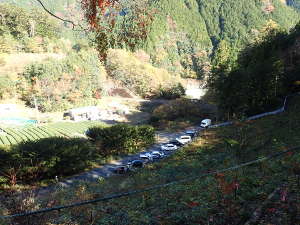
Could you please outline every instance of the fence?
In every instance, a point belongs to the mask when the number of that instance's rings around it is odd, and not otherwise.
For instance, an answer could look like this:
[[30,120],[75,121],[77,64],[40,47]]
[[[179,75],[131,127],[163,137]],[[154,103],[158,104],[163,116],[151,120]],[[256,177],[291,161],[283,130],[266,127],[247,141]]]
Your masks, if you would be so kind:
[[[296,94],[292,94],[285,97],[282,107],[276,110],[269,112],[267,112],[259,114],[246,118],[245,121],[253,120],[267,116],[274,115],[281,113],[285,111],[287,107],[287,103],[289,98],[298,95],[300,95],[300,93],[294,93]],[[231,125],[235,122],[231,121],[227,121],[229,122],[226,122],[210,126],[210,128],[215,128],[225,126]]]

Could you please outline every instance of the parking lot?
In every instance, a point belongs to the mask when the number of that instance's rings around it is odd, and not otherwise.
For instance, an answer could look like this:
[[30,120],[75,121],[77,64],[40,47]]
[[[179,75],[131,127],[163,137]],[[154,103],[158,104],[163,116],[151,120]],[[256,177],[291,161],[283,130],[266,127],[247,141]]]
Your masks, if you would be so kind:
[[[142,161],[144,165],[148,163],[154,163],[167,157],[168,157],[178,151],[182,148],[178,146],[177,150],[166,150],[162,151],[161,146],[168,143],[173,140],[173,141],[183,136],[187,136],[186,131],[191,131],[196,132],[195,136],[199,136],[203,128],[194,126],[196,127],[190,127],[183,131],[174,133],[160,132],[157,133],[157,143],[152,146],[146,150],[132,155],[127,156],[119,160],[106,164],[99,168],[94,169],[90,171],[77,175],[63,181],[59,182],[60,186],[67,187],[72,184],[76,181],[95,181],[99,179],[108,177],[112,175],[116,175],[119,173],[124,173],[130,170],[135,170],[139,168],[131,165],[134,160]],[[149,159],[139,157],[141,154],[150,153],[150,154],[155,151],[158,151],[164,154],[162,157]],[[121,167],[125,167],[120,170],[127,170],[121,172],[117,169]]]

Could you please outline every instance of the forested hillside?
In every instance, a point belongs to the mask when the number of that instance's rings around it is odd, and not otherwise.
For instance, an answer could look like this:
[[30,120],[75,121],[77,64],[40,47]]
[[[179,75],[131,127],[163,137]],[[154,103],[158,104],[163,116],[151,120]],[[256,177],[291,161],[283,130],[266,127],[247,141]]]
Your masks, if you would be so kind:
[[[75,8],[78,8],[79,5],[75,3],[78,1],[74,0],[66,0],[62,1],[58,0],[47,0],[45,1],[41,1],[51,12],[60,13],[67,15],[72,12],[67,12],[68,10],[70,11]],[[0,0],[0,3],[8,3],[13,4],[26,8],[39,7],[41,6],[39,2],[35,0]]]
[[[63,109],[77,103],[84,96],[94,101],[96,96],[105,95],[107,92],[101,82],[104,76],[94,81],[99,85],[91,90],[85,96],[84,92],[67,94],[69,88],[65,87],[66,94],[54,88],[59,86],[60,79],[68,79],[62,74],[66,73],[74,77],[76,73],[86,75],[87,80],[96,76],[95,72],[100,65],[95,52],[91,53],[81,52],[81,56],[74,56],[82,50],[87,51],[96,46],[99,54],[104,63],[101,71],[131,90],[136,94],[143,97],[153,96],[163,92],[158,88],[175,87],[180,81],[179,77],[184,78],[206,79],[212,74],[216,74],[214,70],[223,63],[228,64],[226,57],[230,59],[233,64],[238,56],[238,52],[252,45],[259,38],[264,35],[265,29],[270,23],[283,32],[287,32],[296,25],[300,18],[299,12],[295,9],[298,1],[262,0],[241,1],[229,0],[186,0],[182,1],[174,0],[145,0],[140,4],[137,12],[128,0],[123,1],[128,7],[116,12],[108,12],[102,15],[102,21],[111,22],[111,14],[117,15],[107,29],[105,23],[101,24],[102,30],[85,32],[79,32],[83,27],[76,27],[75,31],[71,29],[70,23],[61,21],[48,15],[36,0],[0,0],[0,11],[2,20],[0,26],[0,53],[9,54],[22,52],[31,53],[62,53],[68,55],[67,60],[50,60],[34,65],[28,65],[23,73],[18,75],[18,84],[31,83],[21,94],[13,90],[12,95],[19,96],[31,106],[33,93],[40,101],[41,109],[46,111],[51,110]],[[74,0],[64,1],[57,1],[44,0],[43,3],[47,9],[64,19],[80,22],[82,26],[88,28],[87,24],[83,20],[85,12],[80,6],[79,2]],[[61,73],[51,78],[51,91],[43,89],[41,85],[39,90],[30,90],[37,88],[35,79],[42,83],[44,79],[48,79],[53,70]],[[87,61],[83,60],[82,68],[87,68],[80,72],[76,67],[77,60],[87,54],[93,56],[93,65]],[[11,87],[16,82],[9,72],[2,79],[8,84],[4,87]],[[149,18],[141,21],[134,13],[149,13],[144,16]],[[49,106],[59,102],[64,102],[62,106],[55,108]],[[82,88],[91,81],[84,83],[72,87]],[[5,56],[1,54],[0,63],[5,64]],[[150,10],[143,11],[146,5]],[[7,89],[1,91],[3,96]],[[88,38],[86,36],[91,34],[95,35]],[[154,80],[160,82],[148,82]],[[54,69],[60,67],[58,71]]]
[[[137,44],[133,49],[131,45],[133,41],[129,39],[137,38],[129,35],[122,37],[123,33],[133,32],[134,28],[137,24],[134,17],[130,18],[130,4],[125,0],[123,4],[128,5],[124,12],[116,22],[123,23],[123,17],[127,24],[125,30],[114,29],[109,31],[109,38],[119,38],[105,44],[105,34],[100,34],[100,46],[105,49],[110,47],[115,48],[128,48],[132,50],[143,49],[150,55],[151,63],[155,66],[166,69],[170,72],[179,74],[183,77],[202,78],[208,74],[210,70],[210,61],[215,49],[219,44],[221,40],[225,40],[229,42],[231,46],[239,48],[245,45],[258,35],[259,30],[271,19],[283,28],[288,30],[296,24],[300,18],[298,12],[290,6],[296,6],[298,1],[262,0],[243,0],[239,1],[231,0],[186,0],[182,1],[172,0],[162,0],[148,1],[148,7],[154,9],[150,12],[153,17],[146,40]],[[62,16],[75,20],[80,18],[79,13],[79,3],[73,0],[63,1],[57,1],[43,0],[46,7]],[[42,10],[38,2],[34,0],[22,0],[18,1],[14,0],[2,0],[2,2],[11,2],[27,8],[37,6]],[[121,43],[123,37],[125,43]]]
[[149,54],[155,65],[166,68],[171,71],[180,73],[184,77],[189,77],[200,78],[206,75],[209,68],[209,64],[213,51],[219,44],[221,40],[225,40],[229,42],[231,46],[239,48],[244,46],[252,40],[258,35],[260,29],[271,19],[284,29],[289,29],[295,25],[299,19],[299,14],[292,8],[277,0],[270,1],[250,0],[237,1],[233,0],[218,0],[214,1],[206,0],[187,0],[183,1],[169,0],[162,0],[158,1],[153,1],[158,12],[151,27],[149,36],[144,47]]
[[237,58],[231,57],[235,49],[231,49],[225,41],[222,42],[222,48],[218,49],[215,59],[215,63],[210,80],[210,86],[216,97],[218,104],[223,111],[232,116],[238,115],[238,117],[251,115],[276,108],[283,100],[286,95],[300,91],[300,69],[299,64],[300,60],[299,49],[300,23],[288,33],[272,22],[270,21],[266,27],[262,30],[262,34],[244,49],[240,51]]

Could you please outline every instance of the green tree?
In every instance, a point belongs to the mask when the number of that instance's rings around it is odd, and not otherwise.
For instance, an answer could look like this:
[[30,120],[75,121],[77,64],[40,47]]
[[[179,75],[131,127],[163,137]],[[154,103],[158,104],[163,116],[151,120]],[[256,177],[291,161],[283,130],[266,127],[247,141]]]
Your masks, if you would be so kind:
[[294,75],[300,70],[296,60],[288,60],[293,51],[286,50],[296,48],[295,44],[300,31],[298,26],[289,34],[272,23],[269,23],[262,29],[260,34],[252,44],[242,50],[238,56],[235,67],[230,67],[231,63],[224,60],[228,54],[219,54],[220,61],[217,57],[217,62],[224,62],[220,65],[216,64],[211,80],[210,85],[214,92],[219,104],[223,111],[229,115],[250,115],[272,109],[282,102],[282,97],[293,92],[292,85],[300,76]]

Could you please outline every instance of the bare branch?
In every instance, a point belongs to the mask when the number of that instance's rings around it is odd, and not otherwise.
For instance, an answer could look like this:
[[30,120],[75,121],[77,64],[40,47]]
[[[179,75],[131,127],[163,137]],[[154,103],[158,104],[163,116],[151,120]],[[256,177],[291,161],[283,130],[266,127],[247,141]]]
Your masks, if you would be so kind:
[[35,0],[38,1],[45,11],[52,16],[64,22],[71,23],[73,27],[73,30],[76,25],[73,21],[67,20],[60,17],[59,17],[48,10],[44,5],[41,0]]

